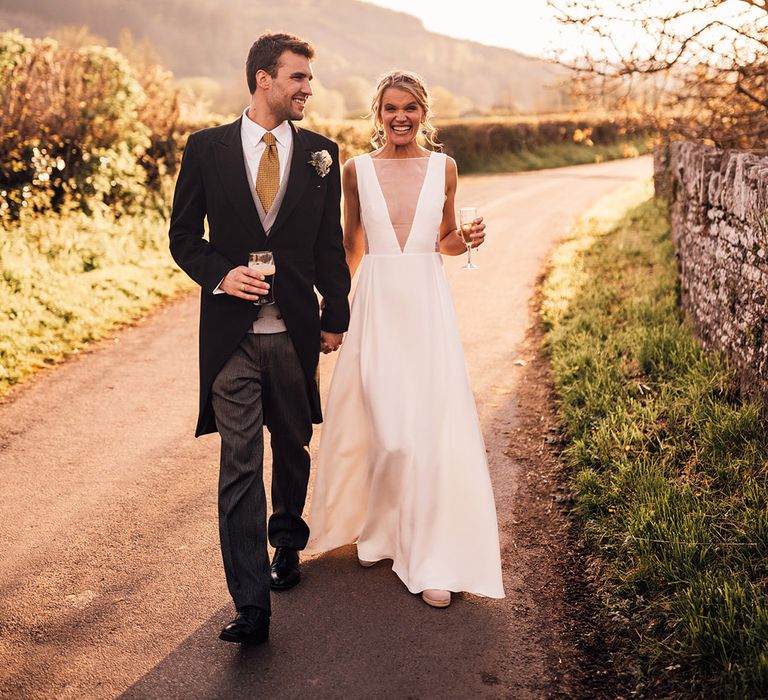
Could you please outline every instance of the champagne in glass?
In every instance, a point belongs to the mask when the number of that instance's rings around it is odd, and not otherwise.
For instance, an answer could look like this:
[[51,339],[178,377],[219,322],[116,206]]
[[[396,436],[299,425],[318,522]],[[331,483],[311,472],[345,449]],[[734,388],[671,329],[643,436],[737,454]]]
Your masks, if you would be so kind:
[[473,264],[471,259],[472,243],[471,235],[473,223],[477,216],[477,209],[474,207],[462,207],[459,211],[459,223],[460,227],[459,232],[466,247],[468,256],[466,264],[462,266],[462,269],[478,269],[477,265]]
[[267,305],[275,303],[274,296],[274,280],[276,271],[276,267],[273,256],[272,251],[257,251],[249,253],[249,260],[248,267],[258,273],[264,276],[265,280],[269,286],[268,292],[253,303],[256,305]]

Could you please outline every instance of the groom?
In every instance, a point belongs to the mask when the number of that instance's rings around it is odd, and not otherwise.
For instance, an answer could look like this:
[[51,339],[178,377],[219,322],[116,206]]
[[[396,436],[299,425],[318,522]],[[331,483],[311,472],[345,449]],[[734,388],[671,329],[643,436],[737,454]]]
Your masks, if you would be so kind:
[[[306,547],[309,531],[302,517],[309,472],[309,445],[313,423],[322,421],[316,375],[319,351],[336,351],[348,326],[350,277],[345,260],[340,223],[340,173],[336,143],[293,124],[303,118],[306,101],[311,94],[313,48],[308,42],[288,34],[264,34],[252,45],[245,65],[251,97],[249,108],[233,123],[192,133],[187,142],[175,190],[169,235],[171,252],[178,265],[201,286],[200,343],[200,412],[195,436],[216,431],[220,432],[219,529],[226,579],[238,615],[219,634],[223,641],[258,644],[269,639],[270,589],[286,590],[299,583],[299,551]],[[270,289],[263,276],[246,267],[250,251],[271,250],[275,259],[274,305],[261,307],[253,304]],[[263,481],[263,425],[270,431],[272,452],[272,515],[266,523],[266,496]],[[267,555],[267,538],[276,551],[271,566]],[[320,315],[314,288],[324,297],[324,307]],[[209,240],[204,240],[204,218],[208,218]]]

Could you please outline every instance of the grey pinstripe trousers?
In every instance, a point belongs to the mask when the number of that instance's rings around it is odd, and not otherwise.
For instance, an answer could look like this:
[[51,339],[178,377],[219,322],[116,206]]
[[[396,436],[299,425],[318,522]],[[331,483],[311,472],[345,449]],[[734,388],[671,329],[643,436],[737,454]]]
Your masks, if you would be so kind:
[[[212,386],[212,404],[221,441],[221,452],[218,499],[220,540],[227,584],[236,608],[252,605],[270,611],[270,564],[267,551],[267,537],[272,546],[302,550],[306,545],[310,530],[301,517],[305,502],[310,464],[308,445],[312,435],[311,413],[304,375],[288,332],[274,334],[248,334],[218,374]],[[266,497],[263,479],[264,425],[270,431],[273,458],[271,495],[273,512],[266,527]]]

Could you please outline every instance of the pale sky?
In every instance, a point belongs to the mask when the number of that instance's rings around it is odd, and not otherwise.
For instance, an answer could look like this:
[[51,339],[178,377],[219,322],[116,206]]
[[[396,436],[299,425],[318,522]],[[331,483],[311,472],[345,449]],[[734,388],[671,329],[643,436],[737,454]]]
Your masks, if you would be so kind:
[[545,0],[472,0],[454,3],[443,0],[374,0],[373,4],[410,14],[421,19],[426,29],[433,32],[516,50],[529,55],[544,56],[551,52],[550,40],[556,39],[560,30]]
[[[598,40],[571,27],[565,28],[556,21],[554,11],[547,6],[546,0],[466,0],[460,3],[443,0],[363,0],[380,6],[399,11],[418,17],[429,31],[511,49],[533,56],[552,58],[558,49],[564,50],[564,59],[583,54],[585,48],[597,52]],[[682,30],[708,23],[715,16],[725,19],[752,17],[757,21],[765,21],[765,12],[756,8],[747,9],[746,3],[735,0],[728,0],[714,11],[696,14],[680,20],[677,27]],[[622,51],[639,41],[645,47],[655,47],[653,36],[640,37],[635,27],[628,23],[616,23],[611,26],[611,38]],[[680,0],[649,0],[645,6],[651,14],[675,12],[691,4]],[[622,0],[605,0],[602,4],[610,14],[625,15]],[[568,5],[567,0],[561,0],[560,6]]]

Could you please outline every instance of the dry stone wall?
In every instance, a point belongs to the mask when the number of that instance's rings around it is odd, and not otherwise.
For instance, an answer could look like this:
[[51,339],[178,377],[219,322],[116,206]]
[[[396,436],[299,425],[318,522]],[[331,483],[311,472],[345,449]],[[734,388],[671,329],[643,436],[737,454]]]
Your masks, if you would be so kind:
[[725,150],[680,140],[655,151],[654,177],[658,194],[670,200],[672,235],[679,263],[681,298],[682,307],[706,347],[724,351],[738,371],[742,394],[748,397],[762,397],[768,406],[768,174],[768,155],[742,151]]

